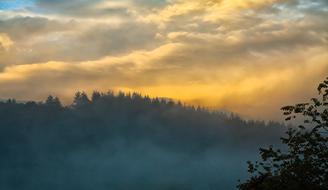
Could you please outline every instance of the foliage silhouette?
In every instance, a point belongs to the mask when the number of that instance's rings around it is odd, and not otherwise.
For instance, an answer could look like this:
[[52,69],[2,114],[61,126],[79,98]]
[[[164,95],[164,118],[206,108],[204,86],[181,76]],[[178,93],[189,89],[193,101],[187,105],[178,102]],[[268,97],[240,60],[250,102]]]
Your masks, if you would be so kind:
[[280,139],[287,148],[285,151],[279,149],[275,149],[271,146],[268,148],[261,148],[260,153],[262,161],[253,163],[249,162],[249,172],[254,175],[246,182],[237,186],[242,190],[278,190],[282,189],[291,190],[298,190],[302,189],[309,190],[328,190],[328,108],[328,78],[317,86],[321,98],[312,98],[310,103],[303,103],[292,106],[286,106],[282,108],[286,117],[286,121],[297,118],[297,116],[302,116],[304,124],[298,126],[298,128],[291,128],[286,132],[287,136]]

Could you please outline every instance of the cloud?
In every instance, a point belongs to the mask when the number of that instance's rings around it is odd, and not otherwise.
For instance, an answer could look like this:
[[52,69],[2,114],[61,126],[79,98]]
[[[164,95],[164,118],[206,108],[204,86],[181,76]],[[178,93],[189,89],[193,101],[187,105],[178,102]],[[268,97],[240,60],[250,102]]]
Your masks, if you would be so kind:
[[14,43],[13,42],[8,35],[4,33],[0,33],[0,47],[1,47],[0,49],[9,50],[10,46],[11,48]]
[[148,15],[144,20],[152,22],[168,22],[173,21],[177,18],[182,17],[188,15],[190,19],[194,19],[196,15],[201,15],[201,19],[205,21],[215,22],[219,20],[232,20],[239,16],[244,15],[244,10],[249,11],[266,7],[271,6],[274,4],[284,1],[282,0],[272,0],[268,1],[256,0],[237,0],[233,1],[225,0],[199,0],[191,1],[183,0],[173,1],[173,2],[165,7],[157,10],[152,14]]
[[118,90],[137,91],[154,96],[164,96],[182,100],[189,103],[239,112],[243,115],[258,118],[278,118],[280,106],[315,94],[311,91],[327,72],[328,28],[324,18],[327,17],[327,4],[321,0],[308,1],[298,0],[272,0],[268,1],[252,0],[241,1],[215,0],[205,0],[187,1],[183,0],[163,1],[77,1],[51,1],[39,0],[32,9],[1,12],[0,27],[0,52],[1,60],[0,84],[2,97],[15,97],[21,99],[41,99],[50,93],[60,95],[67,103],[75,90]]
[[153,48],[161,43],[156,37],[156,26],[135,21],[126,22],[118,24],[108,23],[95,23],[87,21],[69,20],[60,21],[55,19],[51,19],[43,17],[15,17],[5,20],[0,20],[0,32],[6,33],[10,38],[14,40],[16,45],[11,51],[6,53],[7,58],[0,61],[0,63],[8,65],[13,64],[22,64],[52,61],[82,61],[98,59],[105,56],[118,54],[127,53],[136,49],[146,49]]
[[130,1],[126,0],[111,0],[113,1],[97,0],[92,1],[86,0],[69,1],[57,0],[53,1],[43,0],[36,0],[34,8],[29,9],[36,12],[40,12],[44,14],[49,15],[57,14],[65,16],[69,16],[73,18],[104,18],[102,19],[113,17],[130,17],[130,9],[132,5]]
[[[1,94],[8,97],[25,98],[34,98],[43,99],[48,93],[59,95],[67,102],[76,90],[85,90],[89,92],[96,89],[105,90],[112,89],[117,90],[136,91],[153,96],[164,96],[182,100],[189,103],[227,109],[241,113],[245,116],[259,118],[277,118],[279,107],[291,101],[304,100],[305,92],[310,92],[309,95],[313,95],[313,86],[323,78],[328,69],[326,62],[328,54],[319,48],[295,52],[288,55],[281,54],[267,55],[261,58],[250,55],[241,59],[225,59],[226,64],[220,65],[215,64],[215,59],[205,67],[201,68],[196,54],[187,51],[186,46],[179,44],[168,44],[151,51],[137,51],[121,57],[106,57],[100,60],[77,63],[57,62],[51,62],[8,67],[0,74],[0,80]],[[276,112],[272,116],[272,110],[266,108],[275,108]],[[177,52],[182,52],[186,55],[176,56]],[[257,110],[268,110],[260,113]],[[185,64],[181,64],[182,59]]]

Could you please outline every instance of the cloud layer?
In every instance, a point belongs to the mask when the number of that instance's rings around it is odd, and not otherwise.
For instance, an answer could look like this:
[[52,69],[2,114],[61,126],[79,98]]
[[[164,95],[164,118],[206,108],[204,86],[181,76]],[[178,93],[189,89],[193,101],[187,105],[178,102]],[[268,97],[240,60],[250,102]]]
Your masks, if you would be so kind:
[[225,109],[237,112],[244,116],[265,119],[279,119],[279,109],[282,105],[304,100],[315,93],[315,86],[328,73],[328,26],[325,20],[328,15],[328,3],[323,0],[272,0],[268,1],[256,0],[197,0],[193,1],[181,0],[159,0],[149,1],[137,0],[109,1],[99,0],[59,1],[36,0],[23,7],[0,10],[0,97],[5,98],[13,97],[21,99],[41,99],[50,93],[60,96],[65,102],[77,90],[91,91],[112,89],[117,90],[137,91],[154,96],[163,96],[182,100],[188,103],[214,108]]

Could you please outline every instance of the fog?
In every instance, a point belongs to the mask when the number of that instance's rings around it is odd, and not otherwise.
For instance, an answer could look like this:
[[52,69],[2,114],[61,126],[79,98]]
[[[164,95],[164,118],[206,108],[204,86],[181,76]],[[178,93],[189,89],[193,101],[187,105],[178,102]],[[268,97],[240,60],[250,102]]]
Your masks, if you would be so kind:
[[101,190],[109,189],[120,190],[140,189],[145,190],[157,189],[162,190],[187,190],[235,189],[239,179],[244,180],[247,175],[247,166],[246,161],[258,159],[258,148],[277,143],[286,126],[275,122],[245,121],[236,115],[209,111],[204,109],[187,106],[164,99],[152,99],[136,94],[125,94],[101,93],[95,92],[90,99],[83,93],[77,93],[72,105],[65,107],[61,105],[59,99],[51,96],[44,102],[34,102],[18,103],[14,100],[0,103],[0,188],[8,190],[39,190],[43,189],[52,190],[90,189]]

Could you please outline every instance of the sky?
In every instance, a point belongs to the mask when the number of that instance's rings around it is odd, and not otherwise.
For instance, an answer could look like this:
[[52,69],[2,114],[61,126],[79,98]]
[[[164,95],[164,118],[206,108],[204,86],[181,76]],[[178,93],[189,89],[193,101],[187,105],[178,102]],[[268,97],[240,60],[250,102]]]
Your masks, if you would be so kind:
[[24,100],[43,100],[50,94],[59,96],[64,103],[70,103],[76,90],[90,93],[94,90],[103,91],[112,90],[135,91],[153,97],[165,97],[180,100],[188,104],[205,106],[210,109],[217,109],[235,112],[246,118],[273,120],[282,120],[279,108],[285,105],[307,101],[311,97],[316,95],[316,85],[328,75],[328,0],[138,0],[0,0],[0,99],[13,98]]

